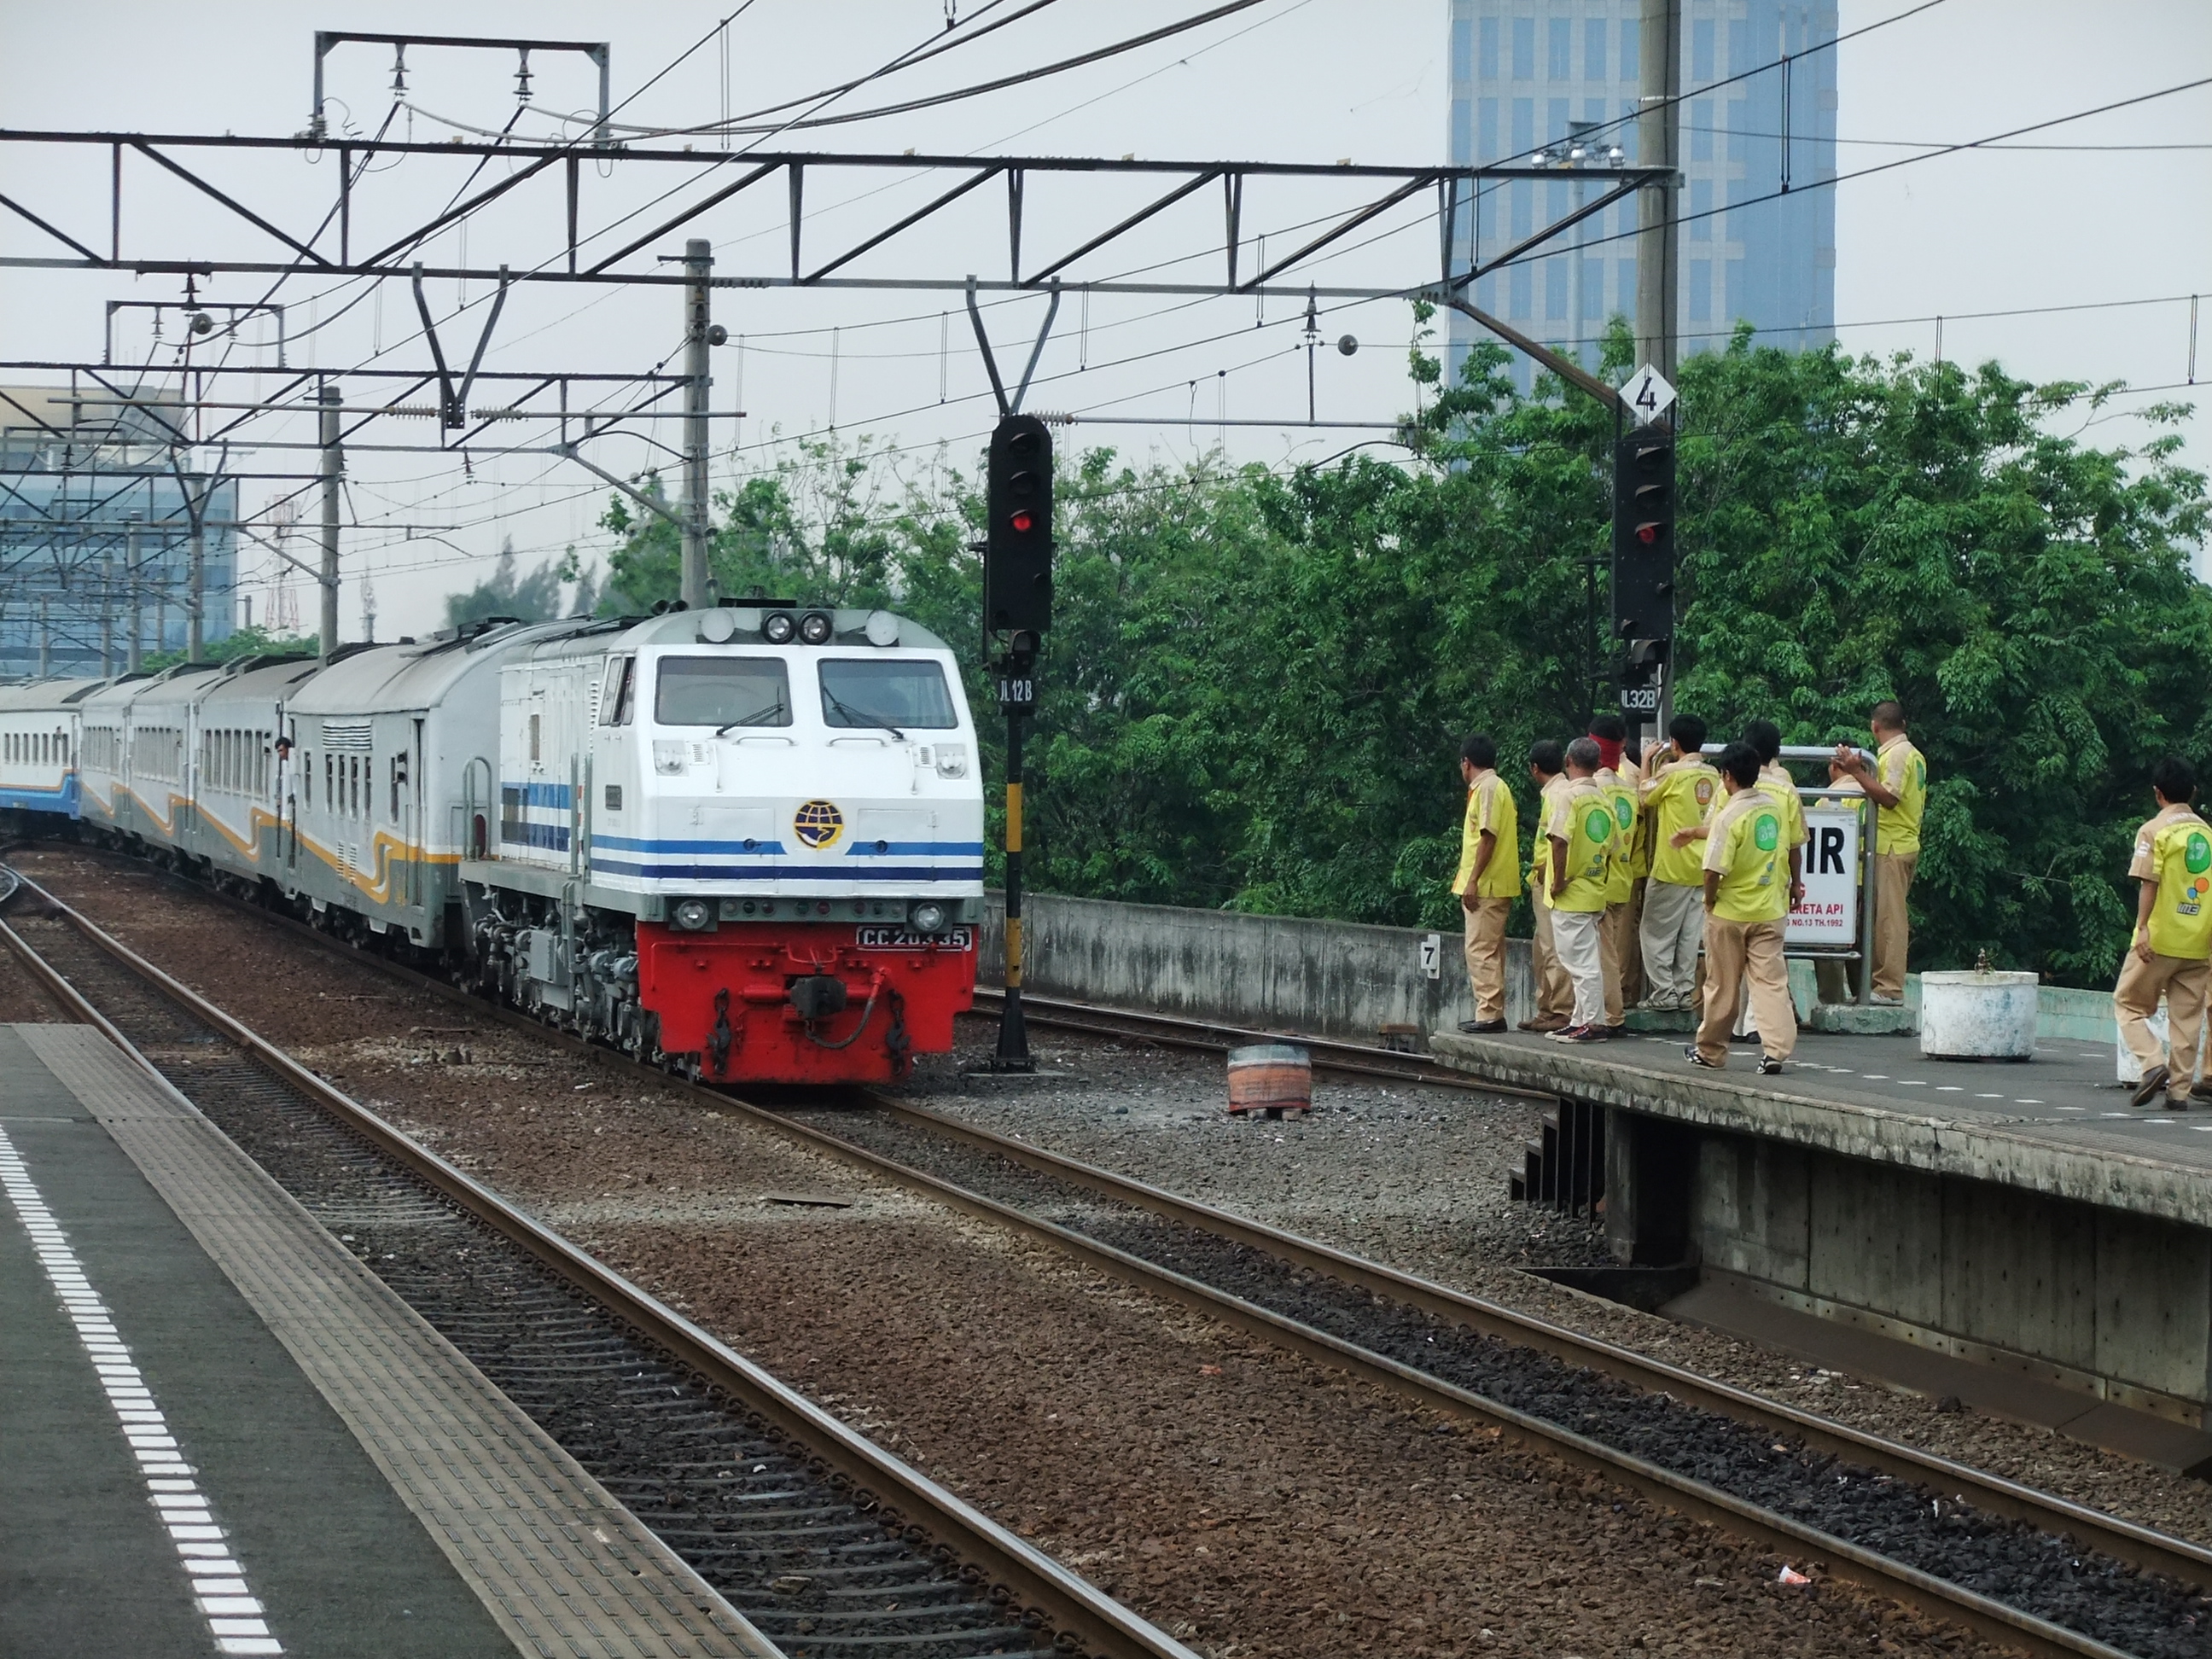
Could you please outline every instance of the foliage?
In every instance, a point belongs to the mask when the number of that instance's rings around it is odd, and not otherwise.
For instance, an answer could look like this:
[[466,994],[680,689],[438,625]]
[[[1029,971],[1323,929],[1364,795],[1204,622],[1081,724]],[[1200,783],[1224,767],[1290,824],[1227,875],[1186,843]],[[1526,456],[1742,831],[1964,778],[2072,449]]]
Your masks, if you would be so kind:
[[[199,659],[205,662],[227,662],[244,656],[260,654],[319,654],[319,635],[276,634],[260,623],[234,629],[228,636],[205,643]],[[141,660],[143,672],[156,673],[185,660],[185,653],[181,650],[146,653]]]
[[[449,594],[446,601],[447,626],[456,628],[489,617],[509,617],[526,622],[543,621],[563,615],[591,612],[595,604],[589,576],[581,573],[573,547],[561,561],[542,561],[528,574],[520,574],[512,540],[504,540],[492,576],[465,593]],[[563,581],[574,581],[579,585],[574,604],[563,607],[561,591]]]
[[[1103,448],[1061,453],[1055,495],[1056,605],[1030,763],[1029,868],[1042,888],[1103,897],[1454,927],[1461,735],[1480,726],[1497,737],[1528,823],[1534,799],[1518,757],[1533,738],[1580,731],[1611,667],[1590,616],[1604,617],[1613,416],[1547,380],[1516,396],[1500,347],[1476,347],[1449,388],[1434,358],[1415,349],[1413,415],[1389,459],[1368,446],[1284,475],[1222,461],[1134,465]],[[2167,435],[2132,452],[2090,448],[2061,426],[2094,417],[2114,389],[2027,385],[1999,370],[1757,349],[1746,330],[1726,349],[1683,363],[1677,704],[1726,732],[1766,714],[1799,744],[1863,737],[1866,708],[1887,695],[1905,702],[1933,780],[1915,902],[1917,965],[1966,963],[1978,951],[2078,983],[2107,977],[2125,940],[2127,837],[2148,811],[2148,769],[2169,750],[2212,762],[2212,596],[2188,574],[2208,518],[2204,478],[2179,466]],[[965,663],[993,769],[1003,745],[978,659],[977,455],[963,468],[941,453],[913,469],[887,448],[833,441],[791,444],[718,497],[711,562],[720,592],[899,608],[945,636]],[[617,497],[603,523],[618,536],[602,610],[637,611],[677,592],[673,528]],[[1605,349],[1614,378],[1629,368],[1630,338],[1618,323]]]

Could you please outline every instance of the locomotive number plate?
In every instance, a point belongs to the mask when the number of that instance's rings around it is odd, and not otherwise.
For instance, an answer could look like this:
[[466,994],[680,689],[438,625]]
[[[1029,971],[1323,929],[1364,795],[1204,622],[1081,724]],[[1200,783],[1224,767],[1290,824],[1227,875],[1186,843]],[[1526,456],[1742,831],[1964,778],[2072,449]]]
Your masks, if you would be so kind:
[[924,934],[905,927],[864,927],[858,929],[858,945],[862,948],[909,950],[934,945],[963,951],[972,947],[972,931],[965,927],[955,927],[936,934]]

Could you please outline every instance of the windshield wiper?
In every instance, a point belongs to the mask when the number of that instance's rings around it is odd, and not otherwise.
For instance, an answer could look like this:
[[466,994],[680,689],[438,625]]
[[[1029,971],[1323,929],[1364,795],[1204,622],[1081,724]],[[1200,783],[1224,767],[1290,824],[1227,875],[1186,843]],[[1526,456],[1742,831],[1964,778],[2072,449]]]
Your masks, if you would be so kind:
[[716,738],[721,737],[736,726],[764,725],[775,721],[788,712],[780,696],[775,702],[766,708],[731,721],[718,728],[714,734]]
[[846,703],[824,685],[823,694],[825,700],[838,714],[851,717],[852,720],[861,726],[875,727],[887,731],[901,741],[906,740],[902,731],[887,720],[867,714]]

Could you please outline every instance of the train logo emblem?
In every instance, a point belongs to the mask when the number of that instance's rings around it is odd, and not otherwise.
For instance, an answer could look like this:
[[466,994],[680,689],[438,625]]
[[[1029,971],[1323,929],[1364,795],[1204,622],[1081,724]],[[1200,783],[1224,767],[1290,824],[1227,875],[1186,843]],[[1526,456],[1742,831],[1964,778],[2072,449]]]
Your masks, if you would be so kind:
[[834,804],[822,800],[811,800],[799,807],[793,820],[793,833],[799,842],[811,850],[823,850],[833,845],[842,833],[844,823],[842,814]]

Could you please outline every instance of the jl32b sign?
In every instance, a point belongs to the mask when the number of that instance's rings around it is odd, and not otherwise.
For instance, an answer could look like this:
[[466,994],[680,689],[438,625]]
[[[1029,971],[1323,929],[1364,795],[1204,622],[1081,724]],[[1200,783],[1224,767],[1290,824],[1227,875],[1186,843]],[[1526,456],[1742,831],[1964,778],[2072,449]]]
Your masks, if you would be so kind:
[[1815,805],[1808,806],[1806,816],[1808,836],[1804,861],[1805,897],[1789,916],[1785,936],[1786,947],[1853,948],[1858,941],[1862,840],[1859,811],[1855,808],[1830,808]]

